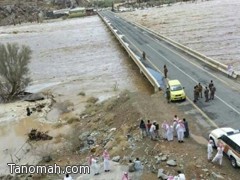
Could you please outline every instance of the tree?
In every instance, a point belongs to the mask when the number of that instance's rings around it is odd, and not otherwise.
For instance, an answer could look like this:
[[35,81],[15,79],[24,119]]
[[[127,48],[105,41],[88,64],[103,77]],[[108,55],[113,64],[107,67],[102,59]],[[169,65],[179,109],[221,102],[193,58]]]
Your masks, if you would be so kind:
[[0,44],[0,102],[8,102],[16,98],[20,93],[24,91],[27,86],[30,82],[31,81],[28,75],[29,72],[28,65],[30,61],[32,52],[30,48],[29,47],[24,45],[20,48],[18,44],[15,43],[11,44],[9,43],[5,45],[4,44]]

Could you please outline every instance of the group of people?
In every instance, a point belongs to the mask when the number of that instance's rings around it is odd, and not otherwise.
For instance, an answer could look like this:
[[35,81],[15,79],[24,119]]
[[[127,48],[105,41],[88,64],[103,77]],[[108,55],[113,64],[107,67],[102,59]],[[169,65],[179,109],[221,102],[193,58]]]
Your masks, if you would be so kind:
[[[189,130],[188,123],[184,117],[183,120],[180,120],[177,115],[175,115],[173,121],[168,123],[169,122],[165,121],[163,122],[161,127],[162,129],[162,135],[163,139],[170,141],[173,141],[174,136],[177,136],[178,140],[179,144],[180,143],[184,142],[184,136],[185,138],[189,137]],[[140,128],[142,137],[151,136],[149,137],[153,140],[160,138],[159,127],[159,125],[155,120],[152,124],[149,119],[146,125],[143,119],[142,118],[139,127]]]
[[[99,169],[100,171],[100,168],[97,162],[97,160],[92,154],[88,159],[88,163],[94,175],[98,175],[100,174]],[[110,170],[110,156],[107,150],[104,150],[103,154],[102,154],[104,166],[104,170],[105,172],[109,172]]]
[[[214,100],[215,93],[216,91],[216,87],[214,85],[212,79],[207,87],[206,85],[204,92],[205,102],[208,102],[210,100]],[[203,88],[200,82],[198,85],[194,86],[194,102],[197,102],[199,99],[200,98],[204,97],[203,96]]]
[[207,147],[207,153],[208,153],[207,157],[209,162],[211,161],[213,163],[218,162],[220,166],[221,164],[222,166],[222,160],[223,156],[224,146],[222,143],[219,144],[217,148],[217,152],[214,158],[212,159],[213,148],[214,144],[213,145],[213,140],[209,140]]

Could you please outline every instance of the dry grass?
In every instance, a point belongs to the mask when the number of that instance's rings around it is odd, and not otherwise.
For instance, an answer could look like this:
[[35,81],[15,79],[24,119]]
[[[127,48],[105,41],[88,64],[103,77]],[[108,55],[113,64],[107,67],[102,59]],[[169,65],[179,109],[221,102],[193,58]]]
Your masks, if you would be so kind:
[[86,95],[85,92],[82,91],[78,93],[78,96],[85,96]]
[[92,103],[95,104],[98,100],[98,98],[94,97],[89,97],[87,100],[88,103]]

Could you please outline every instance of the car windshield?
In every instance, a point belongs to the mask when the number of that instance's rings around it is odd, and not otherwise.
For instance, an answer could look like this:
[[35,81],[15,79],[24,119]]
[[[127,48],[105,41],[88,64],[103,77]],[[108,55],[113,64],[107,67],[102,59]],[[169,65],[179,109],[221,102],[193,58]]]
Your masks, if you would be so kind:
[[181,85],[174,85],[170,87],[170,90],[173,91],[178,91],[183,89]]

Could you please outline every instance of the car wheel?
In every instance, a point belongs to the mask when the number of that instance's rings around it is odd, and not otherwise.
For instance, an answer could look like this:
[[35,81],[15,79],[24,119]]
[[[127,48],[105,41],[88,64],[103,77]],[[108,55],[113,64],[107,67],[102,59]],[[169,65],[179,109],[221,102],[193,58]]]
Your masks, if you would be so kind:
[[231,163],[231,165],[235,168],[237,168],[237,164],[235,158],[231,157],[230,159]]
[[215,148],[216,150],[217,147],[215,142],[213,138],[211,136],[210,139],[211,140],[213,141],[213,148]]

